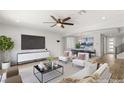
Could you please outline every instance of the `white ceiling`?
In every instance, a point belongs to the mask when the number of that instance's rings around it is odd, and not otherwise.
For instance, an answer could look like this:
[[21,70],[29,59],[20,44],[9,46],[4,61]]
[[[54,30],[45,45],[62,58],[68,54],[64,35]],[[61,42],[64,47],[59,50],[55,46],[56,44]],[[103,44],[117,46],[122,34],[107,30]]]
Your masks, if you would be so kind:
[[103,32],[100,34],[104,34],[105,36],[112,37],[124,37],[124,27],[120,28],[108,29],[107,29],[103,31],[102,29]]
[[[104,29],[105,28],[122,27],[124,26],[124,11],[120,10],[87,10],[87,12],[81,15],[79,13],[80,10],[46,10],[18,10],[2,11],[1,9],[0,14],[0,23],[11,25],[25,26],[37,28],[43,30],[41,29],[46,29],[46,31],[55,31],[55,32],[67,34],[67,35],[72,33],[73,34],[80,32],[92,30]],[[52,15],[58,18],[64,18],[70,16],[72,19],[68,21],[74,23],[74,26],[65,26],[65,28],[63,29],[59,27],[49,27],[53,24],[47,24],[42,22],[51,22],[54,20],[49,16]]]

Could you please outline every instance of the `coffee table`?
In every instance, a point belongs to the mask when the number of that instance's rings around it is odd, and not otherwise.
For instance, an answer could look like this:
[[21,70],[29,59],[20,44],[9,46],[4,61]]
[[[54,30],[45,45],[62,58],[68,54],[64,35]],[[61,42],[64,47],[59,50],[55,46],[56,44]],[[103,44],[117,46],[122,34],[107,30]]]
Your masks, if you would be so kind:
[[[64,67],[63,66],[58,64],[58,66],[56,66],[50,67],[52,66],[47,67],[47,70],[41,70],[38,65],[34,66],[33,68],[33,72],[35,76],[40,82],[41,83],[47,83],[47,82],[56,78],[62,75],[63,75],[64,71]],[[55,76],[45,81],[44,80],[45,74],[52,72],[51,73],[54,71],[56,71],[58,75]],[[39,74],[40,74],[40,76],[36,75]]]

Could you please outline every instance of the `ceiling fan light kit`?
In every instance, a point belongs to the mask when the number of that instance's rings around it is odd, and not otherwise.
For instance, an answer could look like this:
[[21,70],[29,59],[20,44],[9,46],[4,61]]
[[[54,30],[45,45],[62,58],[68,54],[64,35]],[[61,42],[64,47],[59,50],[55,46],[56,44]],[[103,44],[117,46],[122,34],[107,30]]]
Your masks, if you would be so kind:
[[61,27],[62,24],[58,23],[57,22],[57,26]]
[[80,9],[79,14],[82,15],[87,12],[86,11],[86,10],[81,10]]

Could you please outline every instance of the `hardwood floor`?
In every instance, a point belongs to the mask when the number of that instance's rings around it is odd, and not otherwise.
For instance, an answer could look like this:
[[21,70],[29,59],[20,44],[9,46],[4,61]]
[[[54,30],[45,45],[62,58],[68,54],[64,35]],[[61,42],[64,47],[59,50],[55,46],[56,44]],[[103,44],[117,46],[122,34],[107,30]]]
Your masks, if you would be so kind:
[[117,80],[123,80],[124,78],[124,59],[115,59],[114,55],[112,54],[109,54],[105,55],[105,56],[100,59],[102,59],[102,63],[108,63],[110,68],[110,70],[112,74],[111,80],[112,79]]
[[[108,54],[104,56],[98,60],[97,59],[98,62],[103,64],[104,63],[108,63],[110,68],[110,73],[111,71],[112,75],[111,79],[114,80],[111,82],[109,83],[114,83],[116,82],[112,82],[115,80],[116,81],[117,80],[116,84],[117,83],[124,83],[124,59],[115,59],[114,55],[110,54]],[[35,63],[26,64],[22,65],[19,65],[19,69],[24,69],[29,67],[33,67],[33,65],[39,64],[39,62],[35,62]],[[68,65],[67,68],[68,70]]]
[[111,65],[110,69],[112,73],[112,79],[120,80],[124,79],[124,59],[118,59],[114,61],[116,62],[112,65]]

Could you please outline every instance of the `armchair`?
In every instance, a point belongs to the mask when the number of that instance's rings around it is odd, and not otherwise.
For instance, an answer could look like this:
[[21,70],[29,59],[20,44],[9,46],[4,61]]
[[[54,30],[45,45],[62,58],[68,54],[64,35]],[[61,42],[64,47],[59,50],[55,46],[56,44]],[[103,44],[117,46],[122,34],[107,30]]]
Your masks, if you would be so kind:
[[88,62],[89,58],[89,53],[78,53],[78,57],[77,58],[72,60],[72,64],[79,66],[84,67],[86,62]]
[[70,51],[64,51],[64,55],[59,57],[59,60],[65,62],[67,62],[69,59],[70,55]]

